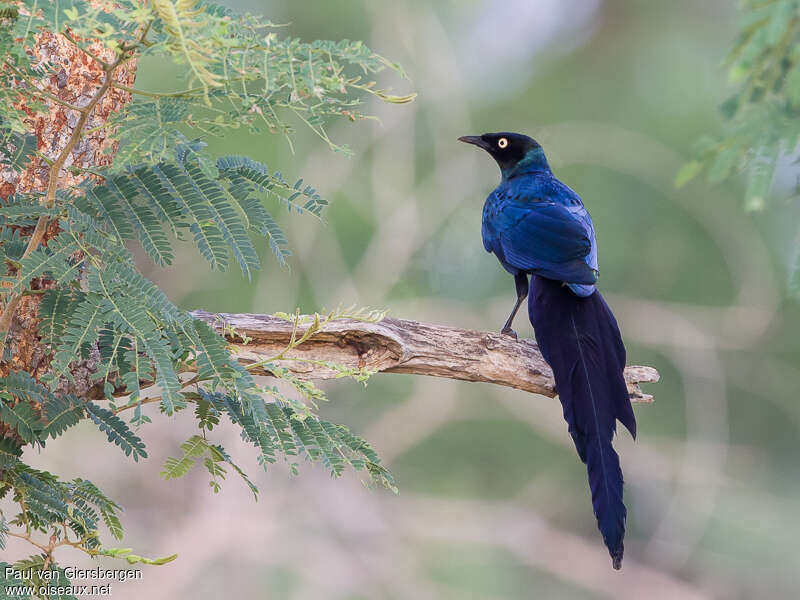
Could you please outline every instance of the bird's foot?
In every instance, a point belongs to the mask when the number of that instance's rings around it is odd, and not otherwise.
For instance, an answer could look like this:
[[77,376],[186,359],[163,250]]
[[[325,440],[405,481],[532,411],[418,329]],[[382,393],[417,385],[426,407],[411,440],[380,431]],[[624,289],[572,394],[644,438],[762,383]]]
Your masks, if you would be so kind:
[[507,335],[517,340],[518,338],[517,334],[514,330],[509,327],[504,327],[501,331],[502,336],[503,335]]

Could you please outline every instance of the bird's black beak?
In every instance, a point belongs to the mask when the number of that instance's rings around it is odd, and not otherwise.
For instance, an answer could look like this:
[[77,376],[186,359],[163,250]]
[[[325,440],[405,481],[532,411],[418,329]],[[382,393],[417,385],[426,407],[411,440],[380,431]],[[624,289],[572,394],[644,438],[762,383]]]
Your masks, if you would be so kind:
[[475,145],[485,150],[489,149],[489,144],[483,140],[481,136],[462,136],[458,138],[459,141],[470,144]]

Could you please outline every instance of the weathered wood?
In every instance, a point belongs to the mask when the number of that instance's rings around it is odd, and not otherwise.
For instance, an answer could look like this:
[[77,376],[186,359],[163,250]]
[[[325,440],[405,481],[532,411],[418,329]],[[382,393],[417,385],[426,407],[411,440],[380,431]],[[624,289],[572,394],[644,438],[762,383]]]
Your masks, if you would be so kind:
[[[475,382],[492,383],[553,397],[556,393],[552,371],[544,360],[535,341],[519,340],[497,333],[476,331],[401,319],[386,318],[377,323],[346,319],[334,320],[300,346],[288,353],[287,357],[304,360],[283,360],[278,363],[305,379],[327,379],[337,377],[337,372],[320,364],[319,361],[335,362],[350,368],[365,368],[381,372],[436,376]],[[290,341],[293,324],[285,319],[261,314],[236,314],[195,311],[192,315],[211,324],[236,346],[237,356],[242,363],[251,364],[280,354]],[[644,366],[627,366],[625,374],[632,402],[652,402],[653,396],[643,393],[639,384],[658,382],[659,375],[655,368]],[[307,329],[305,325],[299,325],[298,335]],[[256,374],[269,374],[263,370],[253,369]],[[243,343],[244,336],[251,339]]]

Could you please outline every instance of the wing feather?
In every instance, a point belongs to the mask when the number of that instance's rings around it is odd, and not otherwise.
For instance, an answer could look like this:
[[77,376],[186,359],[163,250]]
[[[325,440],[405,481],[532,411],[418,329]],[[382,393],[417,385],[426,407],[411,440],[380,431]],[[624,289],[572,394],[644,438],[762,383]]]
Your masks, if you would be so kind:
[[507,202],[492,220],[497,243],[506,261],[513,267],[571,283],[592,284],[596,282],[596,274],[585,260],[592,248],[591,239],[583,223],[565,207],[552,202],[512,200]]

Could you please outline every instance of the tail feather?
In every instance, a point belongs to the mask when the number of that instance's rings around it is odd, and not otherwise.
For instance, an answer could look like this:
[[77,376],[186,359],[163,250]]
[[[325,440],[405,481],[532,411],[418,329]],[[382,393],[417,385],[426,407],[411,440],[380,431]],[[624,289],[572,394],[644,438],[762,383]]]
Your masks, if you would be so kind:
[[615,569],[621,568],[626,512],[622,499],[623,481],[618,455],[611,444],[616,428],[617,419],[636,437],[636,422],[622,372],[625,365],[625,351],[615,318],[598,291],[588,297],[578,297],[560,282],[532,276],[529,297],[529,315],[542,354],[553,370],[564,416],[581,460],[586,464],[594,512]]

